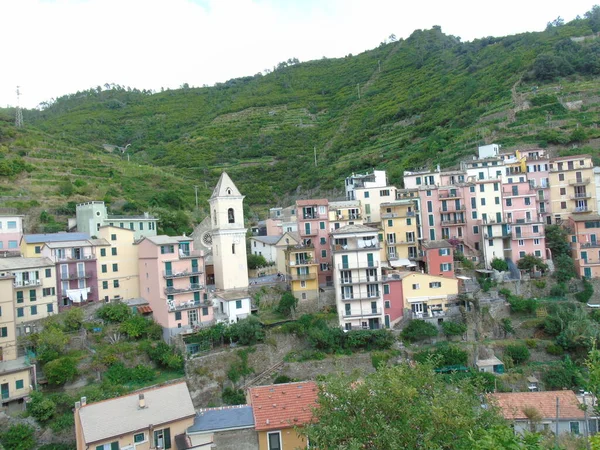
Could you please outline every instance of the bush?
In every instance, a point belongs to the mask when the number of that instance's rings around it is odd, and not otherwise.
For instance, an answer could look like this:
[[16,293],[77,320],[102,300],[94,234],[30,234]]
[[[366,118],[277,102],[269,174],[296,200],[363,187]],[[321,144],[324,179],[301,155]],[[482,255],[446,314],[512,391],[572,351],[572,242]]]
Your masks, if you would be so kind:
[[537,288],[541,290],[546,288],[546,281],[544,280],[533,280],[533,285]]
[[420,363],[425,363],[431,360],[436,368],[440,368],[450,366],[466,365],[468,360],[468,353],[457,346],[445,343],[430,349],[415,353],[414,360]]
[[528,360],[530,356],[529,350],[526,345],[518,344],[511,344],[506,347],[504,353],[506,356],[510,357],[515,364],[520,364]]
[[0,441],[6,450],[32,450],[35,446],[34,430],[31,426],[23,424],[19,424],[17,425],[13,425],[0,435]]
[[240,360],[233,363],[232,364],[227,372],[228,379],[234,383],[237,383],[242,377],[246,377],[254,372],[252,368],[248,366],[248,354],[254,351],[254,348],[250,349],[240,350],[236,353]]
[[297,306],[298,300],[294,295],[289,292],[285,292],[279,301],[277,308],[277,312],[285,316],[290,316]]
[[567,291],[567,287],[565,283],[558,283],[551,288],[549,293],[551,297],[563,297],[566,295]]
[[81,308],[70,308],[63,316],[63,324],[65,331],[69,332],[76,331],[80,330],[83,324],[84,320],[84,310]]
[[119,328],[121,332],[125,333],[129,337],[133,339],[137,339],[145,336],[153,322],[140,315],[133,315],[122,322]]
[[514,328],[512,324],[512,322],[510,318],[503,318],[501,321],[501,325],[506,334],[514,333]]
[[583,291],[579,292],[575,294],[575,297],[579,302],[584,303],[588,303],[589,301],[592,297],[594,293],[593,285],[587,280],[583,278],[582,282],[583,286]]
[[546,390],[574,389],[580,386],[583,382],[580,370],[577,367],[567,356],[565,359],[559,366],[555,366],[550,370],[545,371],[542,377],[542,381],[544,382]]
[[56,411],[56,406],[55,402],[45,395],[38,391],[33,391],[30,395],[30,400],[27,404],[27,410],[31,416],[35,418],[38,422],[42,423],[46,422],[52,418]]
[[77,362],[75,358],[67,357],[63,357],[51,361],[45,364],[43,369],[49,383],[55,385],[61,385],[74,379],[77,374]]
[[274,384],[280,384],[289,383],[293,381],[293,379],[285,375],[281,375],[281,374],[274,378],[273,383]]
[[55,326],[47,326],[40,333],[34,336],[34,339],[36,343],[36,351],[38,360],[43,363],[46,363],[58,358],[65,353],[67,344],[69,339],[65,333]]
[[268,264],[264,256],[260,255],[249,254],[248,253],[247,258],[248,269],[253,270],[257,269],[261,267],[266,267]]
[[534,313],[538,306],[538,301],[535,299],[525,299],[520,296],[512,296],[508,299],[508,303],[510,304],[512,312],[523,312]]
[[572,278],[576,277],[577,275],[575,267],[574,262],[571,256],[567,254],[563,254],[554,258],[555,268],[554,276],[559,283],[566,283]]
[[246,403],[246,399],[243,390],[239,389],[233,389],[227,386],[222,393],[222,401],[227,405],[242,405]]
[[161,341],[153,345],[151,342],[147,342],[141,347],[144,349],[151,360],[163,368],[176,371],[183,371],[184,367],[184,358],[178,350]]
[[503,259],[499,259],[501,258],[494,257],[491,262],[491,265],[492,269],[502,272],[508,271],[508,263]]
[[537,341],[534,339],[526,339],[525,341],[526,347],[530,349],[534,349],[537,348]]
[[542,259],[532,254],[526,254],[525,256],[517,261],[517,267],[521,270],[525,270],[531,272],[535,269],[542,271],[546,271],[548,268],[547,264],[544,263]]
[[371,354],[371,361],[374,368],[377,369],[382,365],[387,365],[389,360],[391,359],[392,355],[390,352],[380,351],[376,351]]
[[463,335],[467,331],[467,327],[465,324],[451,321],[444,321],[442,324],[442,329],[443,333],[447,336],[456,336]]
[[424,339],[429,338],[436,337],[438,334],[438,330],[436,326],[422,320],[412,320],[407,327],[402,330],[401,335],[402,339],[408,342],[413,342]]
[[564,350],[562,346],[554,344],[551,344],[546,347],[546,352],[551,355],[557,356],[561,356],[564,354]]
[[229,331],[231,339],[242,345],[252,345],[264,340],[264,332],[260,320],[253,316],[248,317],[230,325]]
[[96,313],[99,318],[108,322],[114,322],[119,323],[123,322],[129,318],[132,314],[131,310],[125,303],[119,302],[104,304]]

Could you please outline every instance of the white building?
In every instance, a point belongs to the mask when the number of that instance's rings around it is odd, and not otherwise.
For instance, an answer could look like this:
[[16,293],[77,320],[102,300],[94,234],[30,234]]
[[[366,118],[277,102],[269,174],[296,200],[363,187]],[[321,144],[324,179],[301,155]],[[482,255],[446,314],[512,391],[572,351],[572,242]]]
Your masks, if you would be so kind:
[[109,215],[104,201],[91,201],[76,205],[76,219],[77,231],[89,234],[91,236],[96,236],[101,226],[113,226],[123,228],[127,228],[135,232],[134,239],[137,240],[143,237],[157,235],[157,228],[158,218],[150,215],[147,212],[140,216]]
[[256,255],[263,256],[267,262],[272,263],[277,263],[277,248],[276,243],[281,239],[281,235],[276,235],[274,236],[254,236],[249,239],[250,249],[251,254]]
[[347,330],[354,329],[375,329],[383,327],[384,323],[383,294],[381,285],[382,281],[380,258],[380,248],[377,229],[361,225],[347,225],[331,233],[335,292],[337,308],[340,326]]

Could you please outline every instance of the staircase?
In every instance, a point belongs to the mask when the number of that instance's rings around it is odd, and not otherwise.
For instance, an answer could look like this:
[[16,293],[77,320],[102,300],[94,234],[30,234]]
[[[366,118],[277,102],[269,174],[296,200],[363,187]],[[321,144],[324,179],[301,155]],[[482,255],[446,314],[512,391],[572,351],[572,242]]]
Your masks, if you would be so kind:
[[258,384],[267,379],[271,377],[276,373],[280,371],[278,370],[284,365],[284,361],[282,360],[259,374],[259,375],[249,381],[242,386],[242,390],[246,390],[253,386]]

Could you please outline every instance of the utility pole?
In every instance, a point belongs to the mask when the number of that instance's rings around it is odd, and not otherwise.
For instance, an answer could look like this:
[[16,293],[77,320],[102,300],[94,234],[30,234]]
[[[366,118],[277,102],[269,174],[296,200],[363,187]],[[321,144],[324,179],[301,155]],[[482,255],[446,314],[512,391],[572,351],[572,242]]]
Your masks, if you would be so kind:
[[196,185],[194,185],[195,194],[195,198],[196,208],[198,211],[198,186]]
[[15,114],[15,125],[18,129],[19,128],[23,126],[23,118],[22,111],[20,105],[20,90],[18,85],[16,90],[17,98],[17,104]]

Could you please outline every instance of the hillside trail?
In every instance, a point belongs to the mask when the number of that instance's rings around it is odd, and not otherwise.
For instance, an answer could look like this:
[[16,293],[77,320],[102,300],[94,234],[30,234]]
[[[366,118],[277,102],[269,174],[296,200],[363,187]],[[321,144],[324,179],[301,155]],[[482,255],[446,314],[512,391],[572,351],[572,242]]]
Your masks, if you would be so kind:
[[525,95],[517,93],[517,86],[522,82],[523,76],[522,74],[517,81],[512,85],[511,92],[512,101],[515,106],[508,111],[508,122],[513,124],[516,120],[516,113],[525,110],[529,108],[529,104],[525,99]]
[[[346,110],[339,126],[332,137],[327,141],[324,147],[324,150],[330,150],[336,139],[346,131],[350,115],[359,105],[364,96],[361,96]],[[381,73],[377,66],[370,77],[367,81],[361,88],[363,92],[370,87],[379,77]],[[398,41],[381,62],[382,67],[399,49],[402,41]]]

